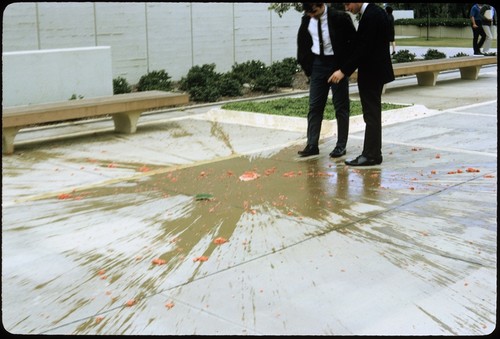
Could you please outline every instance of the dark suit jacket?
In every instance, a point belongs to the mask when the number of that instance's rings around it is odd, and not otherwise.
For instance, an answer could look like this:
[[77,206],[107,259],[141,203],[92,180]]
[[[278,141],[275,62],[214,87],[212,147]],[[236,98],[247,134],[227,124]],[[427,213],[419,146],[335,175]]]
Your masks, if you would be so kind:
[[369,3],[360,20],[352,53],[346,63],[341,66],[341,70],[346,76],[350,76],[358,68],[358,84],[362,86],[379,85],[385,84],[394,80],[394,76],[390,53],[390,44],[389,40],[390,32],[390,24],[387,14],[384,9],[372,3]]
[[[345,63],[350,51],[350,45],[355,36],[356,32],[354,25],[351,18],[347,13],[335,10],[336,9],[330,7],[327,9],[329,33],[334,53],[336,60],[340,65]],[[308,15],[304,15],[302,18],[298,33],[297,40],[298,47],[297,56],[298,63],[299,63],[307,76],[311,76],[312,66],[314,56],[311,50],[313,43],[312,38],[308,30],[308,27],[311,19]]]

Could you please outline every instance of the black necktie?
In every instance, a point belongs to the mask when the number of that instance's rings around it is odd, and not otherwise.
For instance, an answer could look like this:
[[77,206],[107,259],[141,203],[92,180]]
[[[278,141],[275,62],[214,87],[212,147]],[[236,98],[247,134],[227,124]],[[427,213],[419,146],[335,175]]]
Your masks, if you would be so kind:
[[323,39],[322,35],[321,22],[319,18],[318,20],[318,31],[319,39],[320,51],[320,55],[322,56],[324,55],[323,44]]

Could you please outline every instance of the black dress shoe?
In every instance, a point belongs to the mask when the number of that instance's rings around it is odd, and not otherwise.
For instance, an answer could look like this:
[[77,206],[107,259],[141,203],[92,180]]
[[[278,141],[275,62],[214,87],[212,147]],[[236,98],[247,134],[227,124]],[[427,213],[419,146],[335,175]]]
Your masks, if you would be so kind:
[[381,158],[368,158],[362,155],[361,155],[356,158],[352,160],[349,160],[345,161],[345,164],[351,166],[369,166],[378,165],[382,163],[382,156],[379,157]]
[[319,150],[318,146],[307,145],[304,149],[304,150],[298,152],[298,154],[302,157],[306,157],[319,154]]
[[329,154],[330,157],[335,158],[340,157],[346,154],[346,148],[344,147],[336,146],[334,150]]

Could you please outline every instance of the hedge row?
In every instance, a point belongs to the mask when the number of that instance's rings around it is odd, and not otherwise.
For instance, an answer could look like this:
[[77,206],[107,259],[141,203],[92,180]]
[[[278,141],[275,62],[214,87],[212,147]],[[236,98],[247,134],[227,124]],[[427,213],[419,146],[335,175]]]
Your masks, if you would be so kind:
[[260,61],[250,61],[233,65],[231,71],[226,73],[219,73],[215,71],[216,64],[205,64],[201,66],[193,66],[185,77],[175,84],[165,70],[151,71],[141,77],[137,85],[133,87],[123,77],[113,78],[113,88],[114,94],[128,93],[134,90],[139,91],[156,90],[171,91],[175,89],[188,92],[192,101],[199,102],[213,102],[223,97],[232,97],[241,96],[245,88],[251,91],[266,93],[274,92],[281,87],[291,87],[295,73],[302,71],[295,58],[286,58],[281,61],[275,62],[269,66]]

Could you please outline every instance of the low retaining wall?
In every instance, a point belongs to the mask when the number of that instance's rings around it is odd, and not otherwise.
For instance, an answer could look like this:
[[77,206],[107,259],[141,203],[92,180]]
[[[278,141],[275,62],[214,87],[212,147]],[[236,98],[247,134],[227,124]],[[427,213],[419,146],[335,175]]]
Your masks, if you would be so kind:
[[[395,36],[407,36],[426,37],[428,36],[434,38],[467,38],[471,39],[471,45],[472,43],[472,31],[471,27],[450,27],[442,26],[428,27],[430,28],[408,25],[395,25]],[[495,40],[496,38],[496,28],[493,33]]]

